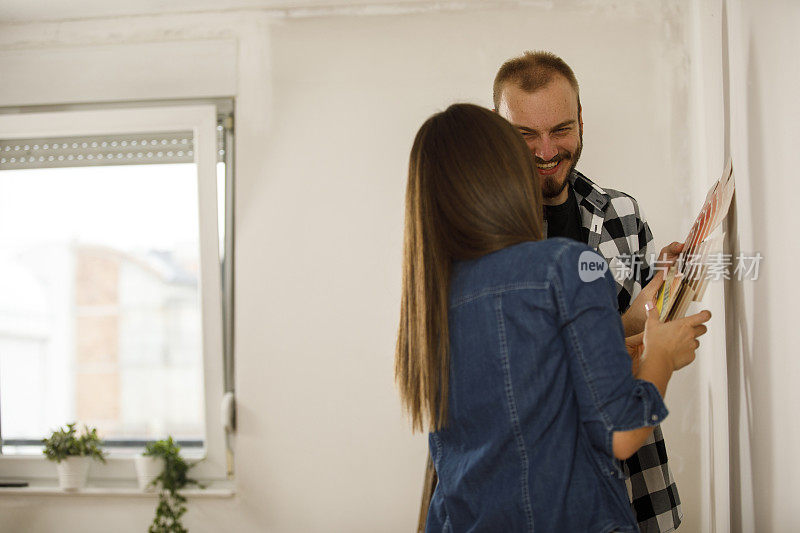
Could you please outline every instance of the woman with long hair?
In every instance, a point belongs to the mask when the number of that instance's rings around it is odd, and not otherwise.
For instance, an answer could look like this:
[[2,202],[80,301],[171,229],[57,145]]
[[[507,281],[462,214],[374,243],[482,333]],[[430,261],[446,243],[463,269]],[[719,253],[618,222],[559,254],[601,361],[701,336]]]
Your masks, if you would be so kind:
[[402,299],[395,368],[401,398],[415,431],[429,430],[429,450],[438,475],[427,518],[426,531],[632,531],[639,531],[628,501],[619,461],[633,454],[667,413],[662,399],[672,372],[690,363],[710,315],[707,311],[670,323],[660,323],[654,310],[648,312],[642,357],[634,376],[617,308],[614,282],[603,258],[582,243],[560,238],[543,240],[542,202],[536,169],[521,135],[500,116],[476,105],[456,104],[428,119],[418,131],[411,150],[406,197]]

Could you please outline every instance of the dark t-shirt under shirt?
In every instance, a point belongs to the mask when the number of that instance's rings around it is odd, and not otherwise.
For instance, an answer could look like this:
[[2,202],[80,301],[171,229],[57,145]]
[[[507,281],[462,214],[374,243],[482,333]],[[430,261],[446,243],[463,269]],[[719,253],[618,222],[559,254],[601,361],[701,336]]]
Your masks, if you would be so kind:
[[566,202],[562,204],[553,206],[544,205],[544,216],[547,223],[547,238],[558,237],[564,237],[573,239],[582,242],[581,233],[581,224],[577,202],[573,191],[571,185],[568,185],[568,193]]

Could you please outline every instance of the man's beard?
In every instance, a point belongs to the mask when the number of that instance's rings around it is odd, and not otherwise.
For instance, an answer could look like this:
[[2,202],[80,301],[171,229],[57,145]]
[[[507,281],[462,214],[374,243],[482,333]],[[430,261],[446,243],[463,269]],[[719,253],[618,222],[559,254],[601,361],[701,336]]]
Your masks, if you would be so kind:
[[[579,145],[574,153],[566,151],[560,151],[557,157],[559,161],[572,161],[568,171],[564,176],[563,180],[559,182],[556,176],[540,176],[543,198],[550,200],[558,197],[567,186],[569,177],[576,166],[582,151],[582,132],[581,132]],[[534,157],[536,164],[542,164],[546,162],[537,157]],[[554,161],[551,158],[550,162]]]

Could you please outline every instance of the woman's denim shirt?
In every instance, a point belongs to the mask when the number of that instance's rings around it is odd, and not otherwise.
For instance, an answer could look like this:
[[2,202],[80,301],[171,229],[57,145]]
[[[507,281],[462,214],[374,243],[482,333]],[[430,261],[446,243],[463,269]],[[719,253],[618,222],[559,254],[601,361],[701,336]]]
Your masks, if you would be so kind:
[[668,413],[654,384],[634,378],[617,307],[614,282],[603,258],[582,243],[556,238],[515,245],[474,260],[454,263],[451,279],[449,314],[450,341],[449,412],[445,429],[429,434],[430,450],[439,478],[429,509],[426,531],[481,532],[638,532],[625,487],[621,466],[612,453],[612,432],[659,424]]

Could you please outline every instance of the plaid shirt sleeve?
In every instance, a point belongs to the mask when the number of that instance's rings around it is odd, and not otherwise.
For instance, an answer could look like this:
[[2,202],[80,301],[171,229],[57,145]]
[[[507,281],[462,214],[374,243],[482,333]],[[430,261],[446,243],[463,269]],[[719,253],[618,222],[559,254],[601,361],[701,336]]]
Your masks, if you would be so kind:
[[[607,190],[610,200],[606,210],[598,248],[614,269],[615,262],[620,272],[628,275],[617,277],[619,311],[623,313],[653,275],[654,241],[650,228],[635,199],[623,193]],[[641,531],[645,533],[664,533],[676,530],[683,518],[678,492],[669,465],[663,434],[660,426],[656,426],[652,434],[638,452],[623,463],[623,470],[626,475],[626,484],[632,507]]]
[[639,209],[639,230],[637,234],[639,249],[635,252],[637,259],[635,260],[639,267],[633,274],[638,278],[638,284],[640,289],[646,285],[651,280],[655,273],[652,263],[655,259],[655,245],[652,233],[643,213]]
[[638,294],[653,275],[652,262],[654,258],[654,241],[652,233],[635,199],[623,193],[611,190],[606,190],[610,200],[604,212],[602,227],[595,237],[598,241],[597,249],[607,260],[617,283],[619,313],[624,313]]

